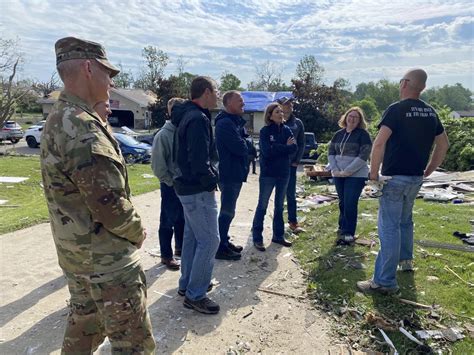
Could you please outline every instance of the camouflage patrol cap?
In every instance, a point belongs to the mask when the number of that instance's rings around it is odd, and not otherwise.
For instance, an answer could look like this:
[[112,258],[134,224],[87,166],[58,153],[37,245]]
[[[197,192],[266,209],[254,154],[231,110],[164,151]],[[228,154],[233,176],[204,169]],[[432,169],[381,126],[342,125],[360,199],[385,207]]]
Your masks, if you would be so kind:
[[56,65],[68,60],[77,59],[94,59],[111,71],[111,77],[116,75],[121,71],[108,61],[105,49],[101,44],[94,42],[73,37],[65,37],[57,41],[55,45],[56,59]]

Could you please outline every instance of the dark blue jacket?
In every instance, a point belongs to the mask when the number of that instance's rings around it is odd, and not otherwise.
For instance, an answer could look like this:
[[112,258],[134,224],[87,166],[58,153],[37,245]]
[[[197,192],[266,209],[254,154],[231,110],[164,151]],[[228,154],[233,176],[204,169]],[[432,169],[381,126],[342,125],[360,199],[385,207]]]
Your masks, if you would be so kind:
[[290,157],[297,149],[297,144],[287,145],[287,140],[293,136],[291,129],[283,124],[279,125],[272,123],[269,125],[263,127],[260,131],[260,167],[261,171],[260,175],[264,177],[286,177],[289,175]]
[[211,117],[210,112],[206,109],[204,109],[191,101],[188,101],[182,104],[175,104],[172,110],[171,121],[177,127],[175,139],[177,142],[175,146],[174,158],[177,166],[177,175],[174,180],[174,187],[178,195],[191,195],[206,191],[212,191],[216,189],[218,179],[217,166],[217,153],[210,121]]
[[217,149],[219,157],[219,178],[221,182],[234,182],[238,183],[246,181],[248,174],[248,148],[245,139],[247,135],[244,128],[246,121],[239,116],[222,111],[216,117],[216,125],[215,132]]

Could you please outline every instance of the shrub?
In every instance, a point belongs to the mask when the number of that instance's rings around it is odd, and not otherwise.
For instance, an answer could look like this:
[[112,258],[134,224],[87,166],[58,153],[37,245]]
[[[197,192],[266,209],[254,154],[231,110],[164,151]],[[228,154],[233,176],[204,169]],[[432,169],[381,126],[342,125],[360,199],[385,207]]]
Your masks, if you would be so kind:
[[319,155],[317,162],[319,164],[326,165],[328,162],[328,149],[329,143],[319,143],[318,145],[317,152]]
[[445,159],[441,167],[447,170],[454,171],[465,171],[474,169],[474,136],[472,132],[474,132],[474,117],[469,117],[457,119],[451,118],[441,115],[440,116],[449,140],[450,146]]

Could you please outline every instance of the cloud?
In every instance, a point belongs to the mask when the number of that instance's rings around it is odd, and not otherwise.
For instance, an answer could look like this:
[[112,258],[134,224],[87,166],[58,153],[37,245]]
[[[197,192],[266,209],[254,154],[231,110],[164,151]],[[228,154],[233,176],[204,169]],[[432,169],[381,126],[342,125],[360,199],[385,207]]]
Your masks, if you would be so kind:
[[[400,1],[384,2],[369,0],[323,0],[318,2],[302,0],[243,0],[239,1],[213,0],[154,0],[104,1],[83,0],[79,2],[52,0],[3,0],[0,28],[3,37],[19,38],[25,57],[24,75],[46,80],[54,69],[54,42],[63,36],[72,35],[97,41],[105,45],[111,60],[136,73],[142,64],[141,53],[143,47],[153,45],[168,53],[171,59],[167,74],[176,70],[176,60],[181,56],[186,63],[185,71],[216,76],[225,71],[235,73],[245,84],[252,80],[256,65],[269,60],[284,69],[283,78],[289,82],[299,60],[306,54],[313,54],[326,69],[328,82],[342,74],[352,82],[363,81],[364,75],[375,80],[374,76],[393,75],[405,67],[423,65],[439,72],[439,79],[449,83],[460,75],[459,70],[468,70],[466,63],[473,60],[473,23],[474,5],[468,0]],[[463,71],[464,83],[473,89],[474,81],[472,71]]]

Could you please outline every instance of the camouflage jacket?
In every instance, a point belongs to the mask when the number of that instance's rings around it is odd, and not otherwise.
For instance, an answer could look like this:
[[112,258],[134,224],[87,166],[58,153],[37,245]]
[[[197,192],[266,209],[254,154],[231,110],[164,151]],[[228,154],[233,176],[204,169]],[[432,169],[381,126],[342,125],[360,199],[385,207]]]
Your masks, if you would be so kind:
[[52,231],[61,268],[69,272],[83,274],[105,273],[117,270],[138,261],[139,256],[136,244],[141,242],[143,237],[143,228],[139,217],[130,200],[130,192],[126,167],[117,143],[113,137],[101,123],[98,115],[81,99],[63,91],[48,117],[42,133],[41,145],[41,168],[45,194],[49,212]]

